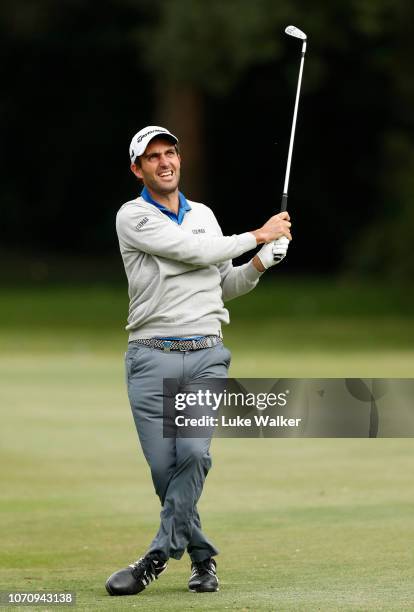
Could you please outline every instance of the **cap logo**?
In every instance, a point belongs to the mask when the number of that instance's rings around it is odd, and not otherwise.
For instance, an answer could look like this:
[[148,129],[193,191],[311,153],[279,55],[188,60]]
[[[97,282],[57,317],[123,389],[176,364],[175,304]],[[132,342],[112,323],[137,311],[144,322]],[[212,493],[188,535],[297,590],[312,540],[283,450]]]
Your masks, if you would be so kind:
[[157,129],[155,130],[150,130],[141,135],[137,137],[137,143],[139,143],[150,134],[155,133],[169,133],[165,130],[161,130]]

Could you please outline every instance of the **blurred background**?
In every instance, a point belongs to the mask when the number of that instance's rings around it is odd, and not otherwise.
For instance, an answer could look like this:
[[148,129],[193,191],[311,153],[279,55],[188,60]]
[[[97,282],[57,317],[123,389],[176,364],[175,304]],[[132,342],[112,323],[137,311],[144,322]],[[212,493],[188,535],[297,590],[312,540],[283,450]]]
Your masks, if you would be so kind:
[[[138,452],[124,384],[123,353],[126,345],[127,287],[115,231],[115,214],[122,203],[138,195],[137,184],[129,168],[128,146],[132,135],[146,124],[164,125],[180,137],[183,162],[182,190],[188,198],[211,205],[226,235],[254,229],[279,210],[300,58],[300,42],[282,33],[292,23],[309,34],[289,191],[294,240],[285,261],[264,276],[255,292],[229,303],[232,324],[223,333],[233,356],[231,375],[249,377],[412,377],[414,369],[414,257],[413,250],[414,220],[414,4],[405,0],[297,0],[111,0],[3,0],[0,7],[0,209],[0,388],[2,463],[5,469],[3,560],[5,585],[68,587],[69,577],[92,598],[100,597],[98,608],[103,610],[102,577],[143,549],[155,526],[150,520],[158,511],[144,460]],[[404,542],[411,527],[409,505],[412,441],[377,441],[382,447],[362,446],[358,441],[298,440],[270,446],[267,441],[216,440],[216,470],[211,477],[207,519],[241,565],[253,541],[268,543],[267,561],[286,582],[285,594],[299,610],[300,602],[291,590],[299,549],[304,551],[303,571],[310,574],[302,609],[348,601],[377,610],[384,600],[402,610],[407,592],[399,597],[398,580],[408,568]],[[240,511],[235,499],[243,499],[245,531],[254,511],[257,531],[244,541],[231,541],[231,519]],[[373,534],[391,534],[387,540],[371,541],[359,558],[362,571],[353,576],[354,551]],[[56,568],[56,550],[71,569],[68,576]],[[336,541],[335,551],[320,548],[328,531]],[[273,555],[285,537],[283,568]],[[235,582],[249,586],[248,564]],[[277,525],[279,540],[274,543],[265,525]],[[378,600],[370,599],[374,580],[381,580]],[[250,605],[233,591],[228,604]],[[338,512],[350,529],[337,531]],[[287,463],[290,469],[276,474],[271,466]],[[255,609],[259,609],[263,590],[255,594]],[[340,556],[347,545],[349,563]],[[309,507],[315,520],[309,529]],[[304,529],[298,537],[298,516]],[[386,575],[389,558],[395,564]]]
[[[414,159],[413,136],[414,79],[412,69],[414,7],[404,0],[314,1],[311,11],[306,2],[167,0],[121,0],[96,3],[85,0],[3,0],[1,7],[1,169],[0,198],[2,209],[1,239],[3,274],[41,280],[57,277],[56,261],[67,263],[74,255],[91,264],[97,259],[109,265],[106,272],[98,265],[93,274],[105,280],[119,263],[113,217],[121,203],[137,195],[137,187],[129,168],[128,146],[133,133],[147,124],[165,125],[181,138],[183,162],[183,190],[189,198],[211,204],[227,234],[253,229],[278,209],[283,183],[300,56],[300,42],[283,34],[286,23],[298,24],[309,36],[291,179],[289,209],[295,224],[295,243],[289,254],[289,273],[377,275],[384,284],[396,280],[412,285],[414,270],[411,240],[414,228]],[[71,275],[82,277],[86,269],[82,262],[72,264]]]

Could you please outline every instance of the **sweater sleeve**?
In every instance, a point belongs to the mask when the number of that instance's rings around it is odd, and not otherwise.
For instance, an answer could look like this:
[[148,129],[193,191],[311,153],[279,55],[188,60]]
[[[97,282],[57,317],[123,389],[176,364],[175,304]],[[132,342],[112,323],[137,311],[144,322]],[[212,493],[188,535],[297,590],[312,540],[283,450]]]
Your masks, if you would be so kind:
[[251,261],[243,265],[234,267],[231,261],[226,261],[217,265],[221,275],[222,295],[223,302],[225,302],[245,294],[249,292],[256,287],[262,274],[256,269]]
[[256,247],[256,238],[249,232],[231,236],[195,235],[187,233],[179,226],[172,222],[161,213],[137,206],[124,205],[117,214],[116,227],[121,248],[135,250],[137,249],[149,254],[198,266],[214,265],[242,254]]
[[[223,302],[225,302],[245,294],[249,292],[256,287],[260,278],[262,273],[257,270],[251,261],[239,266],[233,266],[232,261],[228,260],[222,262],[217,265],[221,276],[222,296]],[[214,218],[218,235],[222,235],[222,231],[215,217]]]

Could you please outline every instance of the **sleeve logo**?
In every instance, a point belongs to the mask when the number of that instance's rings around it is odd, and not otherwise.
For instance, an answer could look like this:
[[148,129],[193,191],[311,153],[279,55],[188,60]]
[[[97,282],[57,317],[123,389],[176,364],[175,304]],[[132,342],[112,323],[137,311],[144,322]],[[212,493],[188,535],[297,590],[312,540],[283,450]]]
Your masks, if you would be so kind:
[[147,217],[143,217],[138,223],[136,226],[136,230],[141,230],[144,225],[149,221],[149,218]]

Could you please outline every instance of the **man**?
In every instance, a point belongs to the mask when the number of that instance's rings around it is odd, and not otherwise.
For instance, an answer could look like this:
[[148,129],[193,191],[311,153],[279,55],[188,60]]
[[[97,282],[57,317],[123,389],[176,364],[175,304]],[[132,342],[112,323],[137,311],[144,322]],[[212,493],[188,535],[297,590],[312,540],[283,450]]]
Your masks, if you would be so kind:
[[[129,340],[126,362],[129,400],[143,452],[150,467],[154,486],[162,506],[160,528],[145,555],[127,567],[111,575],[105,584],[109,595],[127,595],[141,592],[166,569],[169,557],[180,559],[187,549],[192,561],[192,571],[189,583],[190,590],[197,592],[218,591],[215,557],[219,552],[203,533],[196,505],[201,494],[205,478],[211,465],[210,438],[163,437],[163,378],[177,379],[186,390],[195,389],[203,378],[226,378],[231,356],[222,343],[221,325],[229,323],[229,315],[222,303],[254,289],[263,271],[274,264],[272,241],[284,236],[291,241],[289,214],[285,212],[272,217],[259,229],[233,236],[223,236],[212,210],[203,204],[188,201],[178,189],[181,160],[178,150],[178,139],[165,128],[150,125],[134,135],[130,147],[131,170],[144,186],[140,197],[123,205],[117,215],[116,225],[120,248],[129,285],[130,304],[128,322]],[[231,260],[263,243],[267,243],[250,262],[234,268]]]

